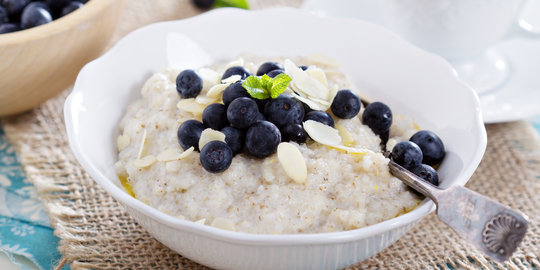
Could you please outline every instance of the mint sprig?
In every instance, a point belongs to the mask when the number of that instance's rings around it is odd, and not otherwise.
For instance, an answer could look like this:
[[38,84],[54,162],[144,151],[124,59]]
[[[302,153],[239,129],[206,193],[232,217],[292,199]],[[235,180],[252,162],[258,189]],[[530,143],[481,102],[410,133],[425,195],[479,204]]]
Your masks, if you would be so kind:
[[292,79],[286,74],[282,73],[275,77],[271,78],[265,74],[262,77],[250,76],[242,83],[242,85],[252,97],[258,99],[277,98],[280,94],[284,92]]
[[213,6],[214,8],[227,7],[234,7],[244,9],[249,9],[249,6],[247,0],[216,0]]

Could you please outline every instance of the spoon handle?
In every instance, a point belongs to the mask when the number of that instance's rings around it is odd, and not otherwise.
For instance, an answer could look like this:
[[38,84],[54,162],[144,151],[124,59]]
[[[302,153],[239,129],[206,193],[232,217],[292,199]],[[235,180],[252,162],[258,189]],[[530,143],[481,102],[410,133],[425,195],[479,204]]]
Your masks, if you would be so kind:
[[528,227],[528,217],[521,213],[473,191],[461,186],[454,186],[443,190],[425,181],[391,160],[389,164],[391,173],[412,188],[433,200],[437,206],[437,216],[467,241],[496,261],[502,262],[509,258],[516,249],[524,237]]

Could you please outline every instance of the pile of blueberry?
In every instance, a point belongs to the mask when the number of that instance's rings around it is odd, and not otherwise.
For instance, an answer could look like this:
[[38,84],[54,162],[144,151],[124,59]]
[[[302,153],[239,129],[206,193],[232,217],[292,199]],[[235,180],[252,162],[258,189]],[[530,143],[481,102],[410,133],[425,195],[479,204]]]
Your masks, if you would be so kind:
[[51,22],[53,20],[64,16],[83,6],[88,0],[79,0],[75,1],[67,0],[44,0],[40,1],[32,0],[0,0],[0,34],[13,32],[34,27]]
[[[242,66],[234,66],[224,72],[222,79],[235,75],[240,75],[242,79],[229,85],[224,91],[222,95],[223,104],[219,103],[212,104],[205,108],[202,115],[202,122],[191,120],[182,123],[178,130],[178,140],[183,149],[187,149],[193,146],[196,150],[200,150],[200,159],[203,166],[209,172],[221,172],[228,168],[232,160],[232,156],[243,151],[257,158],[264,158],[276,152],[278,144],[283,141],[293,141],[300,144],[305,143],[308,136],[302,125],[303,121],[312,120],[334,127],[334,120],[328,112],[312,110],[305,104],[289,95],[282,94],[276,98],[260,99],[252,98],[242,85],[243,81],[252,74]],[[360,98],[350,90],[345,89],[338,92],[331,106],[331,110],[336,117],[349,119],[355,117],[361,109],[361,103]],[[192,70],[185,70],[178,75],[176,80],[178,93],[183,98],[194,98],[202,91],[202,79]],[[198,143],[201,133],[206,128],[219,130],[226,135],[225,143],[212,142],[206,145],[202,149],[198,149]],[[266,74],[272,78],[285,71],[279,63],[273,62],[266,62],[261,65],[257,71],[256,76],[261,76]],[[305,70],[306,66],[299,66]]]
[[[315,110],[290,95],[282,94],[276,98],[258,99],[253,98],[242,85],[243,81],[253,74],[241,66],[234,66],[224,72],[222,79],[238,74],[242,80],[229,85],[222,94],[223,104],[219,103],[212,104],[205,108],[202,115],[202,122],[195,120],[188,120],[181,124],[178,130],[178,140],[183,150],[193,147],[200,152],[200,162],[207,171],[215,173],[222,172],[230,166],[233,156],[243,151],[257,158],[264,158],[276,152],[278,143],[292,141],[301,144],[306,142],[308,135],[301,124],[309,119],[334,127],[334,120],[328,112]],[[438,184],[438,174],[431,166],[441,162],[445,153],[444,146],[438,136],[429,131],[418,131],[409,141],[397,143],[392,152],[393,160],[433,184]],[[367,105],[362,115],[362,122],[381,138],[383,145],[387,142],[392,122],[392,110],[382,102],[374,102]],[[352,90],[344,89],[337,92],[330,109],[334,116],[343,119],[350,119],[357,116],[362,106],[360,98]],[[183,70],[176,78],[177,91],[182,98],[194,98],[202,91],[202,79],[192,70]],[[198,144],[202,131],[207,128],[218,130],[225,134],[225,142],[213,141],[198,150]],[[285,72],[282,66],[274,61],[261,64],[255,76],[267,75],[273,77]],[[300,66],[304,71],[308,68],[304,66]]]
[[395,162],[420,177],[434,185],[439,185],[439,179],[437,171],[432,167],[440,163],[443,159],[445,155],[445,148],[443,143],[439,137],[434,133],[425,129],[414,134],[409,141],[405,141],[397,143],[392,150],[391,156]]

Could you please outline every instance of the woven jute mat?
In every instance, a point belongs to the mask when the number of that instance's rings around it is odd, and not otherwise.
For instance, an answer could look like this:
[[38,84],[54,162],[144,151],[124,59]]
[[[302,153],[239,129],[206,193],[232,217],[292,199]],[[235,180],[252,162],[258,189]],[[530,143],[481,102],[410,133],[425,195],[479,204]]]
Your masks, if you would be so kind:
[[[48,211],[56,234],[60,239],[59,248],[66,262],[74,269],[207,269],[177,254],[158,242],[133,220],[120,205],[91,179],[76,161],[68,145],[62,113],[63,104],[70,88],[63,93],[30,112],[18,116],[1,119],[9,139],[16,147],[29,179],[35,184]],[[513,122],[487,126],[489,142],[483,161],[467,186],[476,191],[499,201],[523,212],[530,217],[530,229],[519,249],[511,259],[503,264],[496,263],[484,257],[431,214],[402,238],[379,254],[353,267],[352,269],[540,269],[540,140],[528,122]],[[122,36],[140,26],[157,21],[184,18],[200,13],[186,1],[174,0],[130,0],[112,44]],[[278,5],[299,6],[302,1],[251,1],[252,8],[256,9]]]

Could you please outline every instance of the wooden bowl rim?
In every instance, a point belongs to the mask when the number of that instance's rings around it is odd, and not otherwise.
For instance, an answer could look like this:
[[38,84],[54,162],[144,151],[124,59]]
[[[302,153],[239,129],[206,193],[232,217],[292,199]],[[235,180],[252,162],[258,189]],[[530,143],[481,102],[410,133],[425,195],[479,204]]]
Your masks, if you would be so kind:
[[0,34],[0,47],[7,45],[13,45],[30,42],[36,40],[49,37],[61,32],[71,29],[73,26],[78,25],[97,15],[112,4],[116,2],[120,3],[123,1],[115,0],[90,0],[79,9],[65,16],[52,21],[52,22],[43,25],[28,29],[5,34]]

